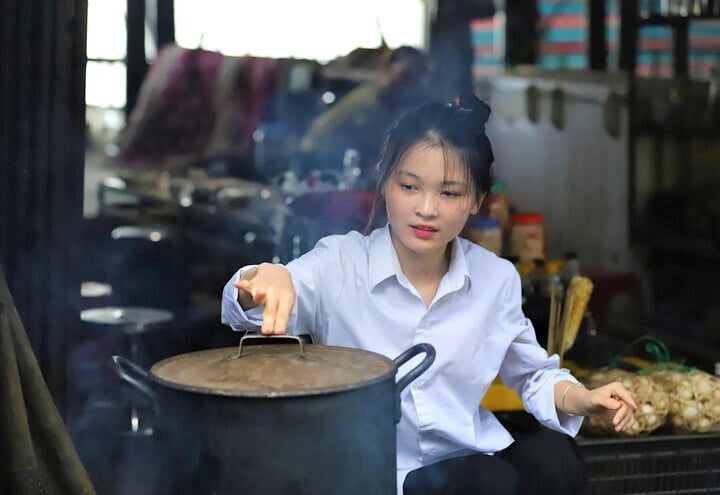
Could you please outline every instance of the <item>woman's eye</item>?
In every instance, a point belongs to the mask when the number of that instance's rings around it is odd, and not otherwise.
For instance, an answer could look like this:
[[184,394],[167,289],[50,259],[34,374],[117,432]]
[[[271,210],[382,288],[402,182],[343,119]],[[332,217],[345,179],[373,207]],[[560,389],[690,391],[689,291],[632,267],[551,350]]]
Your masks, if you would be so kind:
[[415,186],[411,184],[408,184],[400,183],[400,187],[405,190],[411,190],[415,189]]
[[453,191],[443,191],[442,194],[447,197],[459,197],[461,194],[457,192]]

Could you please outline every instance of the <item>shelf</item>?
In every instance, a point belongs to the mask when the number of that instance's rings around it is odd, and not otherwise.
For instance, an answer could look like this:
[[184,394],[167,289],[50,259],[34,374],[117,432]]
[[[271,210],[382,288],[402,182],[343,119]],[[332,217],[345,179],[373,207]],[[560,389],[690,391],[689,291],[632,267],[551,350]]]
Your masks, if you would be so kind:
[[642,25],[661,25],[670,26],[685,25],[689,22],[707,20],[720,20],[720,15],[716,15],[708,14],[687,16],[675,15],[669,15],[652,14],[645,16],[639,16],[638,23]]

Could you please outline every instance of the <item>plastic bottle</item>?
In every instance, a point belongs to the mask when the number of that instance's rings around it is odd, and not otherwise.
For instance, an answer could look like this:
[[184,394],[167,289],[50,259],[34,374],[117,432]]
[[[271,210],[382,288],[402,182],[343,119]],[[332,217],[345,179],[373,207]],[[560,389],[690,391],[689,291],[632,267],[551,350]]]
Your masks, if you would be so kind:
[[561,270],[564,265],[563,260],[557,259],[554,259],[545,261],[545,269],[547,277],[546,285],[543,289],[543,295],[549,297],[552,290],[563,287],[561,276]]
[[529,275],[531,285],[533,294],[536,297],[544,297],[547,293],[547,274],[545,264],[545,260],[541,258],[537,258],[533,260],[534,266]]
[[534,296],[534,286],[533,288],[531,273],[534,268],[534,263],[531,261],[520,261],[518,257],[513,256],[509,258],[516,260],[515,265],[521,279],[521,287],[523,299],[523,305],[529,298]]
[[569,286],[570,282],[574,276],[581,276],[580,267],[577,253],[573,251],[565,253],[563,265],[560,271],[560,283],[566,288]]

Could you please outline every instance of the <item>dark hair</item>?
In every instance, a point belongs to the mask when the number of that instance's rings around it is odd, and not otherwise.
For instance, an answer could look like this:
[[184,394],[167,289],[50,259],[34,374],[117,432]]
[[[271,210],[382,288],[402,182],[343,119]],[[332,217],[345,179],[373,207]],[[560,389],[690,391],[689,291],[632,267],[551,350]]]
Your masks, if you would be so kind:
[[449,152],[456,152],[464,166],[467,182],[478,206],[484,193],[488,193],[492,185],[492,166],[494,159],[491,144],[485,132],[485,125],[491,113],[490,107],[471,93],[457,97],[446,104],[435,102],[425,104],[405,113],[388,128],[378,164],[376,194],[366,231],[377,226],[378,216],[384,205],[383,191],[388,180],[410,149],[415,145],[422,142],[441,147],[446,157]]

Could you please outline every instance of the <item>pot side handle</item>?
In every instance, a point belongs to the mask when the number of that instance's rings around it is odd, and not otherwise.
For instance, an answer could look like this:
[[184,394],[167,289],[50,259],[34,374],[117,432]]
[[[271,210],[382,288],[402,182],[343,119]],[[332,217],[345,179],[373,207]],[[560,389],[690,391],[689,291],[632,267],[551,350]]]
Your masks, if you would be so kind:
[[159,404],[157,394],[147,384],[131,375],[130,370],[134,373],[140,376],[145,380],[149,380],[148,372],[143,368],[127,359],[117,355],[111,356],[111,363],[117,375],[124,381],[149,398],[152,404],[154,415],[158,418],[160,417],[159,410]]
[[400,395],[403,389],[429,368],[435,360],[436,353],[435,349],[431,344],[425,343],[421,343],[413,346],[405,351],[393,360],[397,369],[402,365],[418,354],[425,353],[425,357],[417,366],[412,369],[396,383],[397,407],[396,422],[400,422],[401,412],[401,402]]

